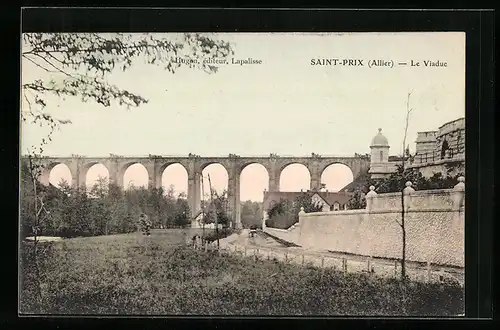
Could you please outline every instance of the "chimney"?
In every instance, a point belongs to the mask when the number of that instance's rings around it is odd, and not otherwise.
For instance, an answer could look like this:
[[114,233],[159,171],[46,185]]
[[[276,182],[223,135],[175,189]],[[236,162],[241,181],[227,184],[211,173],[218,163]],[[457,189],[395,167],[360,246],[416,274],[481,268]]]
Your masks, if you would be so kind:
[[303,189],[301,189],[301,192],[303,192]]
[[326,193],[328,193],[328,189],[326,189]]

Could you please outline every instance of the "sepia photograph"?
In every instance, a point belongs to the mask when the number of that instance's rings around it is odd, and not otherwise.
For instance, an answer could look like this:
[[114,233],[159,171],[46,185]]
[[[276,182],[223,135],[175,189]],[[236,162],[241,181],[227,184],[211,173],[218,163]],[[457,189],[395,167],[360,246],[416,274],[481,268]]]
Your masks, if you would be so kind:
[[465,93],[465,32],[233,33],[26,33],[21,34],[20,169],[19,216],[19,315],[232,316],[351,316],[460,317],[465,315]]

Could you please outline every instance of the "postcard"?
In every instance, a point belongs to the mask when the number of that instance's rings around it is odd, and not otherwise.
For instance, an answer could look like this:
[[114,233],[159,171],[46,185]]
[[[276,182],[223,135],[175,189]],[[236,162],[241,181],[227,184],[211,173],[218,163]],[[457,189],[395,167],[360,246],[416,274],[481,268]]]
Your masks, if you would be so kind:
[[464,314],[465,128],[465,32],[452,32],[350,33],[22,33],[21,92],[20,259],[19,314],[96,315],[383,316],[458,316]]

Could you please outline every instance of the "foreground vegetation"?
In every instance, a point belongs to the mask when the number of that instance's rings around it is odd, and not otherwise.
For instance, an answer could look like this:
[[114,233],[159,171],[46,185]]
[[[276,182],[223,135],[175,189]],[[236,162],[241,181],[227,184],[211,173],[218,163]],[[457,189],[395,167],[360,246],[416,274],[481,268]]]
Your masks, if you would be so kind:
[[195,251],[185,245],[186,239],[192,236],[191,230],[171,230],[153,233],[150,237],[134,234],[69,239],[48,244],[40,258],[38,275],[31,258],[30,247],[24,243],[22,251],[21,313],[87,314],[149,314],[266,315],[454,315],[464,312],[463,292],[460,287],[436,284],[410,283],[404,288],[398,280],[382,279],[361,274],[347,274],[262,260],[257,262],[249,258],[220,255],[213,251]]
[[303,206],[305,213],[316,212],[320,212],[324,207],[320,204],[313,202],[311,193],[302,192],[294,200],[290,200],[281,198],[280,200],[272,204],[267,211],[269,217],[266,221],[266,226],[271,228],[286,229],[293,225],[295,223],[299,221],[299,212]]

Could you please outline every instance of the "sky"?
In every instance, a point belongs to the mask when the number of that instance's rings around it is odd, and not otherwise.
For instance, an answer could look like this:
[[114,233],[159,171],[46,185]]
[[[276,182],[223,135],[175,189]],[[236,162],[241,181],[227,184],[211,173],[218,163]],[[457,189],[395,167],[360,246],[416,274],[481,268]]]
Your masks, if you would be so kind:
[[[128,110],[115,104],[107,108],[92,102],[83,103],[77,98],[62,99],[47,96],[47,111],[58,118],[71,120],[72,124],[62,126],[45,149],[45,156],[69,156],[73,154],[88,156],[107,156],[111,153],[125,156],[176,155],[226,156],[230,153],[246,156],[282,155],[305,156],[315,153],[323,155],[351,156],[370,152],[370,142],[380,128],[389,141],[391,155],[401,154],[405,122],[407,95],[411,91],[410,105],[413,109],[408,128],[408,143],[413,151],[417,132],[435,130],[444,123],[465,116],[465,33],[286,33],[240,33],[236,34],[211,34],[207,36],[229,41],[235,50],[234,60],[252,58],[263,63],[250,65],[222,65],[215,75],[182,67],[174,75],[156,66],[137,62],[130,70],[113,72],[108,78],[109,82],[145,97],[149,103]],[[267,188],[267,172],[257,164],[245,168],[241,180],[241,200],[262,200],[262,191]],[[309,172],[299,165],[292,165],[283,172],[280,185],[281,191],[296,191],[309,188]],[[350,170],[341,166],[332,166],[325,171],[322,180],[330,191],[337,191],[354,179]],[[180,165],[172,165],[163,172],[162,185],[174,184],[176,192],[187,191],[187,175]],[[34,125],[22,125],[21,142],[22,152],[30,146],[39,144],[48,130]],[[227,174],[220,165],[213,164],[203,172],[206,179],[209,172],[213,186],[219,191],[227,186]],[[22,59],[22,83],[38,79],[49,79],[48,74]],[[311,65],[311,60],[324,58],[361,59],[365,66]],[[145,168],[135,164],[125,174],[125,184],[142,185],[147,182]],[[58,183],[62,177],[68,180],[69,170],[62,165],[52,169],[51,182]],[[92,184],[99,175],[107,176],[106,169],[97,164],[88,172],[87,182]],[[394,67],[366,67],[370,60],[393,61]],[[447,67],[426,67],[423,62],[428,60],[446,62]],[[398,62],[413,61],[420,66],[397,66]]]

